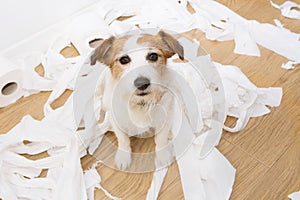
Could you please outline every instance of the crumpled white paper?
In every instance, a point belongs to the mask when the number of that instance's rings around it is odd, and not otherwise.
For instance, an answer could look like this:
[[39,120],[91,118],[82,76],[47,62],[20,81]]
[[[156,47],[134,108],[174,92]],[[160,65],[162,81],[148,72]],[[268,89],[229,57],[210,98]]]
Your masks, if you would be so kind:
[[94,193],[95,189],[100,189],[104,192],[107,197],[113,200],[120,200],[120,198],[115,197],[112,195],[100,185],[101,179],[100,175],[99,174],[95,168],[96,167],[98,163],[96,163],[91,167],[92,168],[85,171],[84,172],[84,177],[87,193],[87,194],[89,200],[94,200]]
[[276,8],[281,10],[281,14],[286,17],[296,19],[300,19],[300,13],[299,8],[300,10],[300,5],[295,3],[295,2],[290,1],[286,1],[282,4],[280,5],[276,4],[272,1],[270,0],[271,5]]
[[292,200],[300,200],[300,190],[299,192],[295,192],[287,196]]
[[231,128],[224,125],[224,129],[231,132],[237,132],[241,130],[246,126],[248,122],[251,117],[257,117],[262,116],[269,113],[270,111],[266,106],[276,107],[280,105],[282,96],[282,88],[258,88],[242,73],[240,69],[234,66],[224,65],[214,62],[218,70],[222,80],[225,92],[226,104],[226,114],[238,118],[235,127]]
[[182,183],[183,191],[185,199],[193,200],[206,199],[217,200],[224,199],[229,199],[234,181],[235,174],[235,170],[225,157],[215,148],[207,157],[203,159],[199,159],[198,156],[199,153],[196,148],[193,146],[188,149],[182,157],[177,160],[180,173]]
[[296,68],[295,67],[295,66],[300,64],[300,62],[288,61],[288,62],[284,64],[283,63],[281,67],[285,69],[289,69],[288,70]]
[[[208,157],[201,159],[199,157],[200,152],[198,151],[197,146],[193,145],[187,150],[183,156],[178,159],[178,165],[180,173],[183,190],[184,195],[185,199],[197,200],[202,199],[220,200],[221,199],[229,199],[234,181],[235,174],[235,170],[232,166],[227,160],[215,147]],[[162,168],[164,169],[159,170],[154,173],[152,182],[147,195],[147,200],[157,199],[162,184],[167,172],[167,168]]]

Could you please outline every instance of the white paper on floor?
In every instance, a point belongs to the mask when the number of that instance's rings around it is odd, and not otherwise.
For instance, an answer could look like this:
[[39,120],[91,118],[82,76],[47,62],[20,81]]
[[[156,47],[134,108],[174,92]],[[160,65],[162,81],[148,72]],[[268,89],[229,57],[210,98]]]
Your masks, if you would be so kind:
[[[74,17],[69,26],[53,43],[46,52],[36,52],[19,57],[14,65],[21,66],[24,73],[23,91],[26,96],[41,91],[54,90],[45,105],[45,118],[41,121],[37,121],[28,116],[24,117],[21,123],[6,134],[0,136],[0,196],[5,200],[19,197],[35,199],[92,199],[94,188],[100,188],[101,177],[96,175],[95,166],[83,174],[80,164],[80,158],[87,154],[87,150],[92,154],[101,142],[103,134],[111,128],[107,117],[101,125],[90,123],[90,118],[94,110],[85,110],[87,104],[92,103],[93,93],[85,94],[86,90],[82,88],[75,92],[64,106],[57,110],[52,110],[50,104],[67,89],[74,89],[77,81],[77,77],[81,77],[82,84],[90,87],[89,80],[96,77],[94,72],[88,65],[86,58],[90,51],[89,42],[94,39],[105,39],[111,35],[118,35],[137,28],[164,28],[179,32],[183,32],[196,28],[205,32],[208,39],[220,41],[234,40],[236,44],[235,49],[236,53],[256,56],[260,55],[257,43],[297,63],[300,59],[300,49],[299,34],[293,33],[286,29],[268,24],[261,24],[256,21],[247,20],[217,2],[205,0],[172,2],[164,1],[138,3],[127,0],[120,2],[102,0],[87,14]],[[214,199],[229,199],[234,179],[234,169],[222,155],[213,147],[206,156],[200,154],[204,146],[202,138],[209,137],[204,134],[195,140],[193,145],[178,162],[181,175],[184,194],[186,198],[199,199],[203,197]],[[266,105],[277,107],[280,103],[282,92],[280,88],[258,88],[248,80],[246,76],[235,66],[225,66],[215,63],[220,74],[225,89],[226,107],[226,114],[238,118],[235,128],[224,127],[230,131],[235,132],[245,127],[250,117],[257,117],[270,112]],[[167,168],[154,173],[154,177],[146,199],[157,199]],[[72,43],[82,55],[72,58],[65,58],[59,53],[63,48]],[[81,111],[74,118],[72,97],[82,91],[86,97],[76,108]],[[47,150],[49,157],[32,162],[19,154],[38,154]],[[44,65],[45,74],[42,78],[35,73],[34,68],[40,63]],[[190,177],[187,170],[186,162],[193,162],[194,172],[200,176]],[[219,133],[212,139],[208,149],[217,145],[221,134],[221,128]],[[197,13],[191,14],[186,9],[187,2],[189,2]],[[43,168],[48,170],[45,178],[38,178]],[[85,126],[85,130],[76,132],[79,137],[75,134],[77,126]],[[121,22],[117,18],[121,16],[133,16]],[[105,74],[105,68],[99,65],[98,73]],[[87,64],[86,71],[80,71],[82,66]],[[111,195],[103,190],[109,198],[117,199]],[[212,190],[212,185],[218,185],[217,190]],[[97,112],[101,108],[101,104],[96,106]],[[79,125],[78,119],[82,119],[83,125]],[[199,184],[190,184],[189,180],[192,180]],[[193,191],[193,187],[197,187],[197,191]],[[92,134],[96,129],[98,134]],[[210,61],[208,57],[202,57],[205,59]],[[31,141],[26,145],[24,141]],[[85,28],[80,28],[84,24]]]
[[121,199],[112,195],[106,190],[101,186],[100,181],[101,183],[101,178],[99,174],[96,169],[95,169],[98,164],[99,163],[95,163],[92,167],[92,168],[85,171],[84,170],[84,175],[85,185],[87,192],[87,196],[89,200],[94,200],[94,195],[95,189],[100,189],[104,192],[107,197],[113,200],[119,200]]
[[280,5],[276,4],[272,1],[270,0],[271,5],[276,8],[281,10],[281,14],[286,17],[294,19],[300,19],[300,13],[299,8],[300,10],[300,5],[295,3],[296,2],[288,1],[287,1]]
[[160,189],[162,185],[168,169],[167,168],[163,168],[163,169],[158,170],[154,172],[152,182],[147,194],[146,200],[152,200],[157,199],[160,191]]
[[284,64],[283,63],[281,67],[285,69],[289,69],[288,70],[296,68],[295,67],[295,66],[300,64],[300,62],[298,62],[288,61],[288,62]]
[[[241,130],[246,126],[248,122],[251,117],[255,117],[262,116],[269,113],[270,111],[266,106],[276,107],[280,105],[281,101],[282,93],[282,88],[258,88],[252,83],[249,80],[241,71],[240,69],[235,66],[224,65],[214,62],[217,68],[221,77],[225,91],[226,104],[226,114],[237,118],[236,124],[234,128],[230,128],[225,126],[224,129],[231,132],[237,132]],[[237,77],[234,79],[231,77]]]
[[287,196],[292,200],[300,200],[300,190],[299,192],[295,192]]
[[184,196],[185,199],[193,200],[204,199],[218,200],[223,199],[229,199],[234,181],[235,177],[235,170],[226,158],[215,148],[207,157],[203,159],[199,159],[199,154],[198,149],[193,146],[188,149],[184,156],[183,156],[177,161],[180,173]]

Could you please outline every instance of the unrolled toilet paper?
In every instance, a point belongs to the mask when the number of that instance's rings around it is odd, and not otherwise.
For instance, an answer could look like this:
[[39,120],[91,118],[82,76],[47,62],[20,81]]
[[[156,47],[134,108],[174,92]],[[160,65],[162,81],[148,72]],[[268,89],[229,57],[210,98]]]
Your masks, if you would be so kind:
[[21,97],[23,96],[23,91],[22,87],[23,81],[23,70],[7,59],[2,57],[0,57],[0,107],[4,107],[12,103],[13,103]]

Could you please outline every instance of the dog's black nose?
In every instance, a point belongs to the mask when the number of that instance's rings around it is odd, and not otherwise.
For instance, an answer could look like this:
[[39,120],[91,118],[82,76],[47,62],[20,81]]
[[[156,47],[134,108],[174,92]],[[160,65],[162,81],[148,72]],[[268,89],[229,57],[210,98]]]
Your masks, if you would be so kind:
[[150,85],[150,80],[148,78],[144,77],[139,77],[134,81],[134,85],[137,89],[142,90],[144,90],[148,88]]

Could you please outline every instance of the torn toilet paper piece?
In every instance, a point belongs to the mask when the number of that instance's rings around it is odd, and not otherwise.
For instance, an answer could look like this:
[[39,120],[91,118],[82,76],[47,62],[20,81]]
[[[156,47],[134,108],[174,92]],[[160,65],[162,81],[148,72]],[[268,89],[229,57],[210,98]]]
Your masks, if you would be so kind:
[[107,197],[113,200],[120,200],[122,199],[113,196],[106,190],[100,185],[101,179],[100,175],[99,174],[96,169],[95,170],[96,165],[93,165],[93,167],[91,169],[84,171],[84,178],[87,191],[88,200],[94,200],[94,195],[95,189],[100,189],[104,192]]
[[255,38],[255,41],[262,46],[273,51],[278,54],[283,56],[291,60],[297,61],[300,62],[300,57],[298,52],[300,52],[300,34],[294,33],[288,30],[289,29],[281,28],[277,27],[270,24],[261,24],[256,21],[249,21],[248,27],[250,31],[253,38]]
[[[195,145],[192,145],[185,153],[182,157],[178,158],[177,162],[178,164],[184,196],[185,199],[194,200],[204,199],[217,200],[228,200],[231,194],[235,178],[235,169],[219,151],[215,147],[213,150],[206,158],[202,159],[199,158],[199,149],[195,148]],[[154,173],[151,185],[148,191],[146,200],[153,200],[157,199],[164,179],[167,173],[167,167],[162,169],[154,172]]]
[[292,200],[300,200],[300,190],[299,192],[295,192],[287,196]]
[[[186,148],[184,153],[179,155],[178,153],[176,158],[180,174],[184,197],[184,199],[195,200],[201,199],[222,200],[228,200],[230,196],[235,178],[235,169],[225,157],[214,147],[204,158],[202,155],[204,145],[203,144],[211,141],[207,141],[207,134],[202,134],[196,138],[193,143]],[[167,169],[165,168],[155,172],[151,185],[147,195],[147,200],[157,199],[162,183],[166,175]],[[194,134],[191,127],[188,127],[189,123],[183,122],[183,130],[185,137],[193,136]],[[174,150],[175,152],[181,149],[181,141],[185,140],[179,137],[178,142],[174,141]],[[223,126],[219,126],[220,131]]]
[[93,49],[89,46],[89,42],[95,39],[107,39],[111,34],[109,27],[104,21],[102,17],[97,13],[92,10],[88,12],[75,17],[70,21],[70,24],[66,33],[64,33],[64,37],[67,37],[71,43],[75,46],[78,51],[80,55],[85,55],[91,51]]
[[185,199],[194,200],[204,199],[219,200],[228,200],[232,191],[232,189],[235,177],[235,170],[231,164],[227,160],[216,148],[207,157],[203,159],[199,159],[198,156],[199,153],[195,147],[191,146],[185,153],[182,157],[177,160],[180,173],[183,190],[184,195]]
[[277,19],[275,19],[273,20],[276,26],[282,28],[284,27],[282,23]]
[[300,64],[300,62],[290,61],[286,62],[288,63],[282,64],[281,68],[286,69],[288,70],[296,68],[295,67],[295,66]]
[[88,199],[90,200],[94,200],[94,192],[96,188],[100,188],[101,177],[99,175],[97,171],[98,170],[91,168],[93,169],[91,169],[84,171],[84,177],[87,193]]
[[19,65],[21,65],[24,71],[23,84],[24,96],[27,96],[38,93],[42,91],[50,91],[54,88],[56,84],[56,80],[52,79],[50,79],[40,76],[35,70],[36,67],[40,64],[41,58],[41,54],[37,53],[33,53],[32,55],[24,56],[22,60],[18,59]]
[[300,5],[296,3],[291,1],[287,1],[280,5],[276,4],[271,0],[270,1],[271,5],[276,8],[279,9],[280,9],[282,15],[288,18],[296,19],[300,19]]
[[235,127],[231,128],[224,125],[224,129],[231,132],[237,132],[241,130],[246,126],[248,122],[251,117],[257,117],[262,116],[269,113],[271,111],[266,106],[277,107],[280,105],[282,97],[282,88],[257,88],[242,72],[238,67],[234,66],[226,65],[222,65],[215,62],[215,64],[218,70],[222,80],[225,92],[226,106],[226,115],[232,116],[237,118],[237,122]]
[[160,189],[162,185],[168,170],[168,168],[164,168],[159,170],[158,170],[154,172],[153,177],[150,188],[149,189],[147,195],[146,200],[153,200],[157,199],[160,191]]

